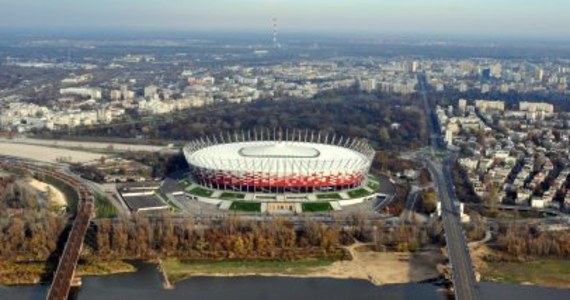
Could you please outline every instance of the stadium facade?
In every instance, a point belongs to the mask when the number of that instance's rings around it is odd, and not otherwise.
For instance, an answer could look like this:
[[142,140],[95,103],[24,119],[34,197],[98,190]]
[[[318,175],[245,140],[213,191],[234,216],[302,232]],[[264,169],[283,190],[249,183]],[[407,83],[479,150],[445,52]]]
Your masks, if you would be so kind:
[[307,193],[348,190],[362,185],[368,174],[375,152],[366,140],[345,138],[330,134],[300,130],[284,130],[259,130],[229,133],[205,137],[190,142],[182,149],[190,168],[190,179],[197,184],[212,189],[256,193]]

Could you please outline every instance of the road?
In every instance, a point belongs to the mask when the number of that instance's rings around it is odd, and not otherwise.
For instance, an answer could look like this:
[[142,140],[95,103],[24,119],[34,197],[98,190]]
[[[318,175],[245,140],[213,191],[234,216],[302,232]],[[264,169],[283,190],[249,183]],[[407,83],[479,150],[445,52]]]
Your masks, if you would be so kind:
[[[469,252],[468,245],[461,226],[460,217],[455,205],[458,201],[451,176],[451,171],[456,157],[446,149],[442,141],[440,130],[431,107],[428,102],[425,89],[427,85],[425,75],[421,74],[417,76],[428,120],[428,126],[431,132],[430,138],[431,150],[432,156],[423,156],[423,160],[428,167],[436,185],[436,191],[442,207],[442,219],[452,272],[452,279],[454,287],[455,298],[459,300],[465,300],[480,299],[480,294]],[[442,163],[435,159],[433,154],[436,152],[444,156]]]
[[453,155],[448,155],[444,160],[443,165],[428,159],[428,166],[433,175],[436,182],[437,193],[442,205],[442,219],[451,266],[456,299],[461,300],[479,299],[478,285],[476,279],[469,252],[468,245],[461,226],[460,217],[455,205],[457,201],[453,185],[451,182],[450,168],[453,161]]
[[407,197],[404,209],[400,215],[400,220],[410,223],[417,221],[418,215],[424,218],[426,217],[416,213],[415,210],[416,204],[419,199],[424,188],[420,188],[413,185],[411,190]]

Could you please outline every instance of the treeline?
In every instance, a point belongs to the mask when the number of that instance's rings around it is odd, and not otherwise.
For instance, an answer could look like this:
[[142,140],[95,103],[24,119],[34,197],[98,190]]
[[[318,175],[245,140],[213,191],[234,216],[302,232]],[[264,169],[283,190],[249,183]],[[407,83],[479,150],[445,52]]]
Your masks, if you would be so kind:
[[17,216],[9,216],[0,214],[0,260],[5,261],[46,261],[58,248],[58,243],[66,224],[64,218],[59,217],[48,214],[43,214],[30,211],[28,211]]
[[190,219],[173,219],[166,217],[151,220],[144,218],[137,218],[115,222],[111,220],[103,220],[92,233],[90,250],[84,258],[111,259],[149,259],[168,256],[189,259],[278,259],[289,260],[313,257],[343,258],[345,254],[340,246],[352,244],[355,239],[374,243],[376,249],[386,251],[416,251],[429,244],[438,244],[443,242],[442,228],[440,223],[436,221],[427,226],[409,225],[388,226],[382,222],[376,222],[372,225],[360,215],[351,215],[337,224],[328,225],[308,220],[295,224],[286,219],[278,218],[270,221],[258,222],[245,221],[233,218],[226,219],[217,224],[196,224]]
[[469,181],[467,171],[456,161],[452,170],[452,180],[454,185],[456,189],[455,190],[458,198],[464,203],[482,203],[482,198],[478,197],[474,190],[472,185]]
[[[189,140],[222,132],[248,130],[255,128],[296,128],[330,132],[349,137],[367,138],[379,150],[397,150],[422,147],[427,141],[427,131],[425,127],[424,114],[419,103],[411,96],[395,96],[367,94],[332,95],[312,100],[293,99],[276,101],[270,100],[261,100],[245,104],[218,104],[217,106],[198,109],[186,113],[160,117],[154,121],[145,123],[134,121],[107,126],[77,129],[76,134],[87,136],[109,136],[130,138],[140,136],[149,139]],[[400,126],[390,126],[397,122]]]
[[17,176],[7,176],[0,178],[0,215],[5,214],[12,209],[35,209],[39,208],[40,204],[38,200],[37,193],[24,186],[21,184],[17,183]]
[[375,173],[382,173],[391,172],[393,173],[402,172],[406,170],[411,169],[417,170],[422,168],[421,164],[418,163],[411,160],[402,159],[399,152],[395,152],[379,151],[375,155],[371,168]]
[[[339,223],[330,225],[318,223],[308,220],[295,224],[285,219],[275,219],[271,221],[253,222],[230,218],[221,221],[196,224],[193,219],[172,219],[166,215],[159,218],[152,219],[137,217],[130,219],[103,219],[90,228],[86,237],[82,259],[90,260],[139,259],[152,259],[160,257],[173,257],[196,260],[239,259],[265,259],[292,260],[306,258],[321,258],[344,259],[346,254],[340,246],[352,244],[355,239],[367,242],[374,242],[375,249],[385,251],[416,251],[429,244],[443,242],[440,222],[435,222],[428,226],[408,225],[388,226],[381,222],[371,224],[363,217],[351,216]],[[45,215],[41,216],[29,213],[24,216],[5,218],[0,229],[0,259],[5,262],[44,262],[54,258],[63,245],[64,237],[65,219]]]
[[17,182],[17,177],[13,176],[0,179],[0,260],[21,261],[34,260],[45,261],[57,248],[57,244],[63,231],[65,226],[65,222],[64,218],[52,214],[43,207],[39,202],[37,194],[30,191]]
[[522,258],[530,256],[533,257],[545,257],[549,256],[561,258],[570,258],[570,231],[542,231],[534,225],[516,225],[513,224],[501,227],[497,241],[498,248],[516,257]]
[[172,154],[168,154],[156,152],[136,151],[127,151],[119,154],[122,158],[139,162],[152,168],[152,172],[151,177],[156,178],[162,178],[171,173],[187,169],[187,163],[182,153]]
[[[188,166],[182,152],[174,154],[157,152],[141,151],[127,151],[116,154],[120,157],[127,160],[132,160],[150,167],[150,174],[146,172],[146,169],[140,171],[141,177],[162,178],[169,174],[187,169]],[[99,183],[103,183],[105,180],[105,174],[94,166],[84,165],[79,163],[70,165],[70,169],[75,173],[89,180]],[[123,171],[119,170],[119,174]]]
[[118,222],[107,220],[101,221],[92,233],[91,252],[85,257],[90,257],[102,259],[147,259],[159,257],[170,256],[186,259],[221,259],[230,258],[253,259],[290,259],[312,257],[338,257],[343,255],[339,248],[340,244],[351,242],[351,234],[337,227],[308,222],[299,227],[284,219],[278,219],[261,223],[242,221],[231,218],[225,219],[219,224],[203,224],[199,226],[190,219],[171,219],[168,215],[157,219],[135,218],[131,220],[124,219]]

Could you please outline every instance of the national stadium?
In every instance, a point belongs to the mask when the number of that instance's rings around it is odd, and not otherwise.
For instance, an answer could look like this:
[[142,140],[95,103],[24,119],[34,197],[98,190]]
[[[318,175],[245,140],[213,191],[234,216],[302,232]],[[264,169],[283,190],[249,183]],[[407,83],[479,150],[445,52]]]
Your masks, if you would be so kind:
[[230,200],[247,200],[255,202],[307,202],[324,200],[328,197],[339,200],[349,200],[354,202],[354,198],[362,198],[375,194],[368,186],[369,182],[368,173],[375,154],[374,150],[365,139],[353,139],[326,133],[303,130],[265,130],[238,132],[207,136],[191,141],[182,149],[190,169],[187,178],[188,184],[193,186],[194,194],[200,198],[209,198],[209,200],[235,198]]

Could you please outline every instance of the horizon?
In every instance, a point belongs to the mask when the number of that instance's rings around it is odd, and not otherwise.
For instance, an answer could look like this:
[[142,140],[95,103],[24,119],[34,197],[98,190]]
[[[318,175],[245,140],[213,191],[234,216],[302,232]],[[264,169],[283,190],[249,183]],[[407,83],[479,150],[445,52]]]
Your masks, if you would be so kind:
[[395,37],[486,39],[493,40],[510,39],[532,41],[569,41],[570,37],[564,29],[570,27],[570,20],[563,14],[570,9],[570,5],[558,0],[531,0],[520,3],[510,0],[495,1],[484,0],[471,3],[466,1],[434,0],[427,3],[421,0],[407,0],[396,4],[386,0],[359,0],[348,2],[337,0],[313,0],[309,3],[303,3],[299,0],[284,1],[280,0],[220,0],[213,3],[202,0],[185,1],[173,0],[162,2],[155,0],[124,0],[118,3],[107,0],[100,0],[95,3],[66,0],[53,0],[40,2],[32,0],[0,0],[3,9],[0,13],[0,31],[26,31],[93,32],[189,33],[202,32],[217,32],[270,33],[272,29],[272,18],[277,18],[280,35],[301,33],[372,38]]
[[[6,28],[0,28],[0,36],[29,39],[52,38],[75,40],[104,39],[123,39],[132,40],[153,38],[158,39],[209,39],[214,40],[218,39],[239,40],[271,40],[271,31],[256,29],[203,29],[199,30],[167,29],[111,28],[104,29],[90,28],[75,29],[71,28],[43,28],[39,29],[25,28]],[[515,35],[494,36],[490,35],[474,35],[418,33],[366,33],[354,31],[341,32],[323,31],[307,31],[281,30],[278,35],[280,42],[295,41],[309,39],[314,39],[314,42],[333,41],[348,38],[350,42],[414,43],[426,42],[437,43],[465,43],[475,45],[492,45],[503,46],[507,45],[560,46],[570,46],[570,38],[534,37]]]

